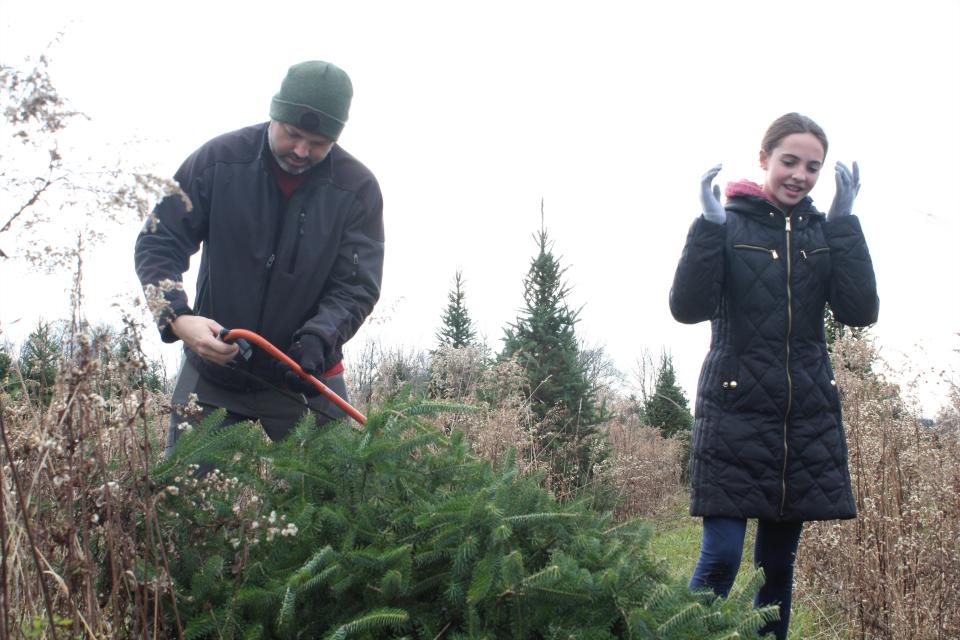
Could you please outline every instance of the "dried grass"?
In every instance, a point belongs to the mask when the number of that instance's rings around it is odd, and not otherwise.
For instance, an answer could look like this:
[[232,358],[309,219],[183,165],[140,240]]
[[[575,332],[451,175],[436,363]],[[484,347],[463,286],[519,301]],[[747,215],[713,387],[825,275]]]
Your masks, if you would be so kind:
[[680,503],[687,500],[688,494],[682,481],[683,441],[677,438],[664,438],[659,428],[644,425],[632,415],[607,423],[604,428],[611,448],[610,456],[597,468],[597,474],[612,487],[618,506],[615,511],[617,518],[638,517],[649,519],[657,519],[675,514]]
[[960,638],[960,495],[960,444],[955,418],[960,414],[960,395],[955,384],[937,427],[925,426],[905,398],[908,394],[885,378],[874,345],[868,340],[848,338],[836,343],[834,359],[838,384],[841,389],[849,448],[851,472],[859,517],[852,521],[812,523],[806,529],[797,568],[797,590],[802,598],[806,593],[841,608],[857,638]]
[[110,349],[102,342],[110,337],[75,326],[48,404],[31,393],[21,377],[18,392],[0,395],[0,433],[2,437],[0,488],[0,536],[3,540],[2,603],[5,637],[17,637],[28,629],[45,630],[46,637],[75,637],[120,638],[137,636],[136,630],[150,629],[158,599],[170,590],[163,575],[144,576],[140,561],[148,558],[162,565],[163,546],[157,544],[152,531],[153,495],[146,473],[156,458],[167,406],[163,397],[144,391],[130,391],[128,384],[147,368],[132,321],[126,327],[136,348],[125,362],[100,357]]
[[[554,412],[538,423],[525,395],[529,383],[522,368],[514,359],[488,366],[489,355],[483,349],[468,348],[464,349],[443,349],[434,353],[431,363],[431,388],[443,390],[443,397],[473,403],[478,411],[455,416],[447,425],[463,432],[478,455],[499,464],[511,449],[516,451],[517,464],[522,473],[542,473],[544,484],[560,498],[584,494],[573,474],[558,474],[554,471],[577,457],[574,446],[554,447],[550,440],[554,425],[562,422],[562,416]],[[595,460],[586,492],[593,491],[599,503],[615,505],[615,515],[620,519],[636,516],[651,518],[674,512],[685,495],[681,480],[682,444],[680,440],[663,438],[659,429],[643,425],[630,413],[628,403],[609,397],[607,402],[615,418],[602,425],[602,436],[590,444]]]
[[[166,572],[143,575],[142,560],[162,568],[167,548],[154,519],[154,501],[161,492],[147,481],[147,469],[159,456],[168,407],[164,397],[130,389],[129,380],[147,367],[138,348],[127,361],[103,358],[106,337],[73,328],[69,356],[64,361],[49,404],[32,400],[25,387],[0,396],[3,443],[0,453],[0,536],[3,542],[1,603],[5,637],[15,637],[26,629],[58,627],[60,637],[127,638],[158,630],[159,603],[172,594]],[[835,369],[843,397],[852,473],[860,516],[854,521],[814,523],[807,527],[797,566],[797,601],[823,607],[824,630],[873,638],[960,638],[960,489],[960,390],[954,385],[934,428],[920,422],[904,391],[885,379],[871,342],[849,339],[836,345]],[[372,401],[404,384],[475,408],[444,417],[442,427],[462,431],[477,454],[502,465],[512,449],[522,474],[541,473],[560,499],[573,494],[569,486],[548,474],[561,454],[544,442],[545,425],[536,421],[523,394],[527,379],[513,360],[491,365],[487,351],[481,349],[438,351],[429,357],[400,350],[371,351],[366,391]],[[590,491],[613,501],[616,517],[670,518],[686,497],[681,474],[684,443],[643,424],[626,406],[611,404],[614,419],[603,425],[606,458],[594,465]],[[138,345],[139,328],[128,320],[125,329]],[[178,629],[160,629],[172,637]]]

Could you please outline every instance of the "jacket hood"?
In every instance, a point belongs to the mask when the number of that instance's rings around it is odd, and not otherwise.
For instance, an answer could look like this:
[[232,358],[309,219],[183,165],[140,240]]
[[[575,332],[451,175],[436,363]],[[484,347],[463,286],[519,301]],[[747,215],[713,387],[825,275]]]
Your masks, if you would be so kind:
[[[728,206],[744,212],[755,207],[747,207],[735,206],[739,203],[729,201],[733,199],[741,199],[756,205],[760,205],[765,211],[769,206],[773,206],[780,210],[779,205],[770,198],[763,190],[762,186],[748,179],[728,183],[724,194],[728,200]],[[814,208],[812,198],[805,196],[789,213],[803,213],[819,215],[823,215]]]
[[735,182],[729,182],[726,187],[725,194],[726,198],[740,197],[745,196],[753,196],[765,199],[772,204],[776,205],[763,191],[762,186],[750,180],[745,179]]

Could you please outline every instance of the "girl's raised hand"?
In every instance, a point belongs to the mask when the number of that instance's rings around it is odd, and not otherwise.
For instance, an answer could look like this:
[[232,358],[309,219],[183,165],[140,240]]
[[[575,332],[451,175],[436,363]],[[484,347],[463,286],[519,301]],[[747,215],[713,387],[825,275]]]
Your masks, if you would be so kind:
[[836,165],[836,192],[827,217],[828,221],[844,216],[851,215],[854,200],[860,189],[859,170],[856,160],[852,164],[852,173],[843,163],[838,161]]
[[722,164],[717,164],[706,172],[701,179],[701,189],[700,196],[704,218],[711,222],[719,224],[724,224],[726,220],[726,215],[725,210],[720,200],[720,188],[718,184],[711,187],[713,180],[722,169]]

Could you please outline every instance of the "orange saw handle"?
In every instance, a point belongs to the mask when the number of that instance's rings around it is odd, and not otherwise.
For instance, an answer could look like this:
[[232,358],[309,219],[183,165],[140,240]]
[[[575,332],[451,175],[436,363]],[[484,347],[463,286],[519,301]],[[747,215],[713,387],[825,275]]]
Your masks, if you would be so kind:
[[225,342],[229,341],[244,340],[257,345],[276,359],[284,363],[300,377],[313,385],[323,395],[341,409],[358,423],[363,425],[366,421],[366,417],[354,407],[314,376],[303,370],[301,366],[267,340],[255,332],[244,329],[230,329],[222,331],[220,336]]

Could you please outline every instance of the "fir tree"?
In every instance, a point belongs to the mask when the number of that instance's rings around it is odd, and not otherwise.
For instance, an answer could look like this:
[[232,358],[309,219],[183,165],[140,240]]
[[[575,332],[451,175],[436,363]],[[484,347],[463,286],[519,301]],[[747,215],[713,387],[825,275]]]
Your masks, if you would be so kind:
[[693,418],[688,407],[688,401],[683,392],[676,382],[676,375],[672,362],[672,355],[663,351],[653,393],[644,404],[644,413],[647,423],[660,429],[665,437],[670,437],[682,432],[687,432],[692,428]]
[[[562,504],[508,460],[497,468],[473,457],[462,433],[445,434],[422,419],[443,410],[464,411],[467,407],[435,402],[410,402],[402,398],[372,412],[361,429],[339,421],[318,430],[306,419],[284,442],[266,442],[257,426],[247,422],[218,430],[221,411],[181,437],[173,454],[152,470],[154,485],[165,488],[157,499],[157,524],[170,548],[164,567],[150,567],[147,575],[170,575],[175,597],[158,596],[167,630],[181,619],[185,639],[398,638],[581,638],[585,639],[654,638],[670,639],[750,637],[777,612],[776,605],[753,611],[750,603],[762,580],[760,573],[725,599],[690,592],[684,581],[671,577],[649,547],[650,530],[638,521],[614,523],[611,514],[592,511],[583,500]],[[197,482],[186,463],[209,460],[219,469]]]
[[541,433],[545,443],[554,448],[569,451],[571,447],[576,450],[582,478],[589,468],[589,437],[597,433],[596,424],[595,390],[590,383],[579,348],[575,331],[579,310],[572,310],[567,303],[569,288],[564,281],[565,270],[553,253],[546,230],[543,225],[535,237],[539,249],[524,280],[524,305],[517,320],[505,330],[504,347],[501,358],[516,358],[525,370],[529,386],[529,397],[534,414],[549,433]]
[[5,390],[8,384],[8,379],[12,377],[12,373],[13,359],[8,352],[6,345],[0,344],[0,389]]
[[446,347],[457,349],[475,345],[476,335],[473,323],[464,304],[465,293],[463,287],[462,272],[458,270],[455,275],[454,285],[448,294],[448,303],[442,317],[442,325],[436,335],[440,348]]
[[64,339],[61,331],[51,323],[40,321],[35,329],[21,346],[17,365],[25,387],[30,397],[44,405],[50,400],[61,360],[64,356]]

